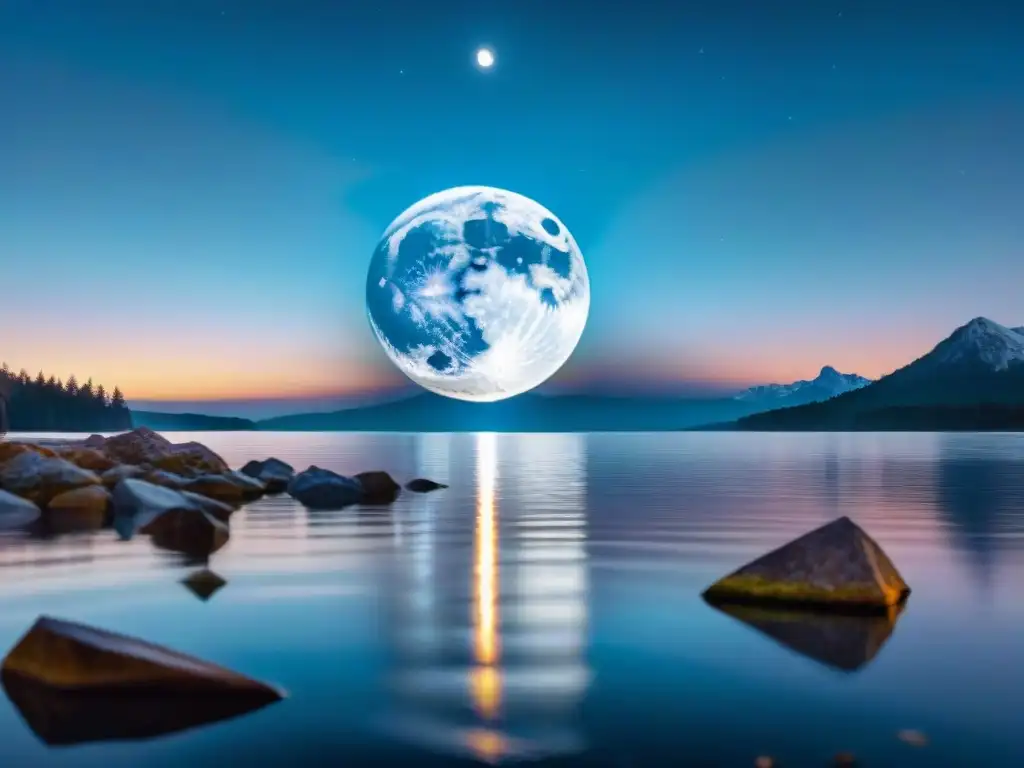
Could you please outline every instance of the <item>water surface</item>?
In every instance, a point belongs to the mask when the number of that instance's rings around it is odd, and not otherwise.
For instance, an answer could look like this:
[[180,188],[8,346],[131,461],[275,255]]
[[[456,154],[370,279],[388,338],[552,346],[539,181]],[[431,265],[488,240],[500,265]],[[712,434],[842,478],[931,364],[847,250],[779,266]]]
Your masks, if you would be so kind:
[[[199,433],[173,435],[175,441],[200,440],[235,465],[274,454],[300,468],[313,464],[347,473],[382,467],[403,481],[419,475],[450,483],[450,489],[427,495],[404,494],[390,509],[354,507],[338,512],[309,512],[285,496],[260,499],[232,517],[232,540],[209,564],[228,583],[204,602],[179,582],[197,568],[141,539],[123,542],[109,529],[42,540],[17,533],[0,533],[0,653],[11,647],[41,612],[139,636],[283,686],[290,698],[251,715],[150,740],[47,747],[6,699],[0,699],[0,765],[124,768],[223,765],[435,765],[526,759],[561,765],[752,765],[758,755],[772,755],[785,766],[826,765],[837,752],[851,752],[866,766],[1014,766],[1024,764],[1024,435],[687,433],[566,435]],[[788,615],[754,613],[732,616],[704,604],[698,593],[717,577],[795,536],[845,513],[881,542],[914,590],[905,611],[892,621],[816,624]],[[927,746],[912,746],[897,737],[906,728],[925,734]]]

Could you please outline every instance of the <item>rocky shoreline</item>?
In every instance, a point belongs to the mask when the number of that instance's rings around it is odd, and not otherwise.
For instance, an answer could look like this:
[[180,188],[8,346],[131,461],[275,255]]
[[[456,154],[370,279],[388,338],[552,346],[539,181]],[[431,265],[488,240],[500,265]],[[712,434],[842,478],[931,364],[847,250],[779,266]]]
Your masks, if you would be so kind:
[[[404,488],[385,471],[371,471],[348,477],[313,465],[300,473],[280,459],[253,460],[236,471],[207,446],[194,442],[176,444],[151,429],[140,428],[107,438],[96,434],[78,442],[49,439],[0,443],[0,529],[39,526],[50,533],[111,528],[124,540],[147,534],[157,547],[196,556],[208,555],[224,546],[230,538],[230,518],[238,508],[265,495],[288,494],[310,509],[339,509],[356,504],[386,505],[394,502]],[[435,481],[417,478],[406,484],[407,491],[422,493],[447,487]]]

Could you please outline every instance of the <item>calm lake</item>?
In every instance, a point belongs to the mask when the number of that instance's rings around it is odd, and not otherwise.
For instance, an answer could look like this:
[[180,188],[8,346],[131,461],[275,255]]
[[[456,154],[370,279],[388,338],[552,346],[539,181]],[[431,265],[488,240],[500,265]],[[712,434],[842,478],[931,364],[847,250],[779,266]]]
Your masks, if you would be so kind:
[[[150,740],[47,747],[6,698],[0,697],[0,765],[109,768],[289,765],[430,765],[537,760],[553,765],[664,766],[751,766],[760,754],[787,766],[824,766],[845,751],[867,766],[1024,766],[1024,434],[338,434],[254,433],[169,434],[174,441],[201,440],[234,465],[273,455],[303,469],[312,463],[344,473],[385,468],[401,482],[420,475],[452,485],[428,496],[404,493],[392,507],[311,513],[286,496],[264,498],[234,514],[231,541],[208,565],[228,583],[204,602],[180,582],[197,568],[139,538],[121,542],[111,529],[39,541],[21,533],[0,533],[0,654],[10,648],[41,612],[139,636],[284,687],[289,698],[250,715]],[[707,584],[758,555],[845,513],[863,526],[887,550],[914,591],[898,618],[816,623],[783,613],[726,614],[704,603],[699,594]]]

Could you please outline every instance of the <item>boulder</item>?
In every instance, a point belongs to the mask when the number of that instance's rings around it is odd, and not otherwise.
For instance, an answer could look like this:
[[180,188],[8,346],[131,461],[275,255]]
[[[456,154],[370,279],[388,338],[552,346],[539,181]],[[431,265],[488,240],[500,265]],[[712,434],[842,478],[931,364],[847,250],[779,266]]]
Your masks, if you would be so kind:
[[69,461],[79,467],[101,474],[119,465],[118,463],[98,449],[80,446],[69,446],[57,449],[57,455]]
[[223,459],[210,449],[199,443],[194,442],[175,444],[151,429],[142,427],[107,439],[103,445],[103,453],[121,463],[134,464],[144,464],[179,475],[188,476],[205,473],[222,473],[230,469]]
[[126,465],[117,465],[102,473],[100,477],[102,484],[109,489],[113,489],[122,479],[137,478],[143,476],[147,472],[144,468],[133,465]]
[[747,603],[784,604],[802,607],[887,613],[890,607],[902,603],[910,593],[910,589],[881,547],[848,517],[841,517],[755,560],[711,585],[703,595],[711,603]]
[[39,507],[30,501],[0,489],[0,530],[23,527],[30,525],[38,520],[41,514]]
[[139,532],[150,536],[154,544],[160,548],[198,557],[208,556],[223,547],[229,540],[229,530],[226,525],[197,508],[178,508],[161,513],[139,528]]
[[760,632],[782,646],[826,666],[845,672],[857,671],[872,661],[892,634],[902,609],[902,605],[892,606],[888,614],[878,615],[845,615],[841,613],[773,608],[751,605],[737,605],[721,604],[713,607]]
[[205,568],[194,572],[182,580],[182,584],[188,589],[197,597],[204,602],[209,600],[214,594],[227,584],[227,581],[217,574]]
[[89,448],[103,448],[106,442],[106,438],[98,434],[93,434],[83,442],[83,446]]
[[357,480],[312,465],[303,472],[296,475],[289,484],[286,492],[306,507],[314,509],[338,509],[361,502],[363,495],[363,488]]
[[239,471],[243,474],[256,479],[263,483],[267,494],[276,494],[284,492],[295,475],[295,471],[292,466],[276,458],[269,458],[262,461],[250,461]]
[[40,617],[9,653],[2,665],[2,680],[5,691],[34,732],[47,744],[66,744],[117,739],[138,739],[177,731],[253,711],[285,698],[278,689],[202,660],[145,641],[45,616]]
[[87,486],[100,484],[99,477],[91,471],[82,469],[64,459],[46,456],[30,450],[15,456],[0,467],[0,487],[34,502],[42,508],[54,497],[64,492]]
[[139,518],[136,522],[136,527],[143,525],[157,516],[170,511],[182,510],[199,511],[199,506],[181,493],[172,489],[161,487],[139,479],[125,479],[115,487],[112,498],[115,517],[128,518]]
[[155,469],[148,469],[141,475],[141,479],[152,484],[171,489],[180,489],[185,487],[188,483],[189,479],[177,474],[163,470]]
[[222,475],[202,475],[190,480],[183,486],[183,490],[202,495],[228,504],[239,505],[244,501],[245,492],[239,484]]
[[187,491],[181,491],[182,495],[200,509],[219,521],[226,523],[237,508],[230,505],[205,496]]
[[25,453],[34,453],[51,458],[57,455],[54,451],[46,447],[27,443],[7,442],[0,442],[0,465],[4,464],[12,459]]
[[401,491],[401,486],[385,471],[371,471],[357,474],[354,479],[358,481],[363,489],[363,502],[371,504],[390,504],[395,500]]
[[243,500],[248,501],[256,500],[264,495],[266,491],[265,485],[261,480],[249,476],[237,471],[230,470],[222,476],[239,487],[241,491]]
[[440,489],[448,488],[446,484],[439,483],[429,479],[419,478],[408,481],[405,487],[408,491],[419,493],[425,493]]
[[141,427],[104,440],[102,448],[105,454],[121,463],[132,464],[150,464],[155,460],[170,455],[173,451],[171,442],[151,429]]
[[92,485],[63,493],[53,498],[47,506],[45,517],[47,525],[51,530],[60,532],[76,530],[93,530],[101,528],[107,521],[111,506],[111,494],[103,485]]

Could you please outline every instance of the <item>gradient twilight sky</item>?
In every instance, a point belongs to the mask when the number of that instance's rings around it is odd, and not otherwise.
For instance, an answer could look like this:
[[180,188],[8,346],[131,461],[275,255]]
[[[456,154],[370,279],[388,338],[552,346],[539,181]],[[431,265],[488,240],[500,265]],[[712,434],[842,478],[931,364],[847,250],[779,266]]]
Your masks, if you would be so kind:
[[[977,314],[1014,326],[1024,323],[1024,14],[1010,2],[795,0],[473,2],[246,0],[0,0],[0,258],[5,290],[0,306],[0,356],[13,366],[122,386],[130,400],[305,399],[373,393],[405,383],[380,350],[364,315],[365,274],[377,238],[394,216],[423,196],[459,184],[484,184],[516,190],[552,209],[570,227],[588,262],[593,292],[590,321],[579,348],[552,385],[629,392],[741,385],[813,377],[824,363],[874,378],[904,364]],[[498,65],[484,74],[473,65],[474,50],[492,45]]]

